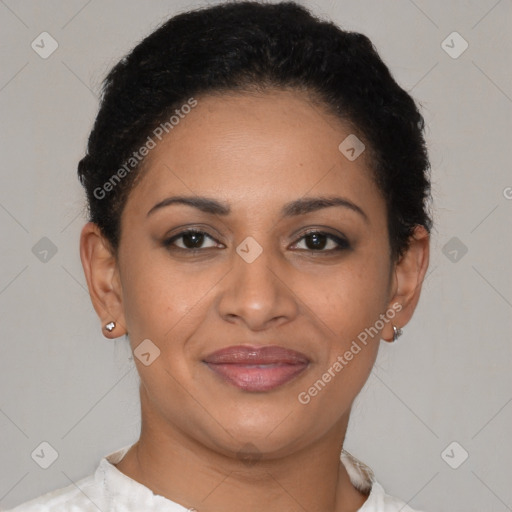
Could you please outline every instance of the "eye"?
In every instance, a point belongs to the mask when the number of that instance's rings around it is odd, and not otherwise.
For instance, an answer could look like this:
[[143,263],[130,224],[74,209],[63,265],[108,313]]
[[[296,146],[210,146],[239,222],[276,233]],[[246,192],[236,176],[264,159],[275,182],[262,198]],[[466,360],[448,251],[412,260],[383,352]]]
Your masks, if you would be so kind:
[[[169,249],[195,252],[195,251],[223,246],[207,233],[203,231],[195,229],[190,229],[181,232],[164,241],[163,245]],[[331,252],[349,249],[350,245],[347,240],[327,232],[317,231],[310,231],[302,236],[299,240],[293,247],[300,250],[304,250],[312,252]],[[300,247],[301,242],[306,246]],[[208,245],[204,244],[210,240]]]
[[332,234],[320,231],[310,231],[301,237],[296,245],[300,244],[302,239],[306,246],[298,249],[316,252],[330,252],[348,249],[350,248],[350,244],[345,239]]
[[[163,245],[171,249],[177,249],[193,251],[208,248],[217,247],[218,242],[211,237],[206,232],[198,230],[187,230],[179,233],[164,241]],[[210,239],[213,243],[205,247],[203,245],[206,239]],[[180,239],[181,243],[177,243]]]

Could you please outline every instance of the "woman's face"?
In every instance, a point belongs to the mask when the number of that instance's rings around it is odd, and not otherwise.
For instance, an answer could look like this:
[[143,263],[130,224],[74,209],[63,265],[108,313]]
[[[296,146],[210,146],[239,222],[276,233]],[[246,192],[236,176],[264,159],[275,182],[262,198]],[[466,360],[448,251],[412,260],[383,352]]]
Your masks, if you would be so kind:
[[[122,232],[117,265],[120,303],[117,321],[126,326],[140,376],[143,419],[165,436],[180,432],[217,451],[231,455],[248,448],[272,458],[311,444],[346,423],[352,402],[370,374],[381,338],[392,337],[391,323],[404,326],[397,313],[395,272],[390,263],[385,201],[371,179],[365,151],[355,160],[350,150],[344,154],[338,147],[352,133],[298,93],[274,91],[262,95],[238,94],[197,98],[198,104],[148,153],[145,175],[130,194],[122,216]],[[197,206],[176,201],[163,206],[164,201],[177,196],[197,202]],[[343,199],[330,207],[316,198]],[[197,230],[203,234],[181,236],[184,230]]]

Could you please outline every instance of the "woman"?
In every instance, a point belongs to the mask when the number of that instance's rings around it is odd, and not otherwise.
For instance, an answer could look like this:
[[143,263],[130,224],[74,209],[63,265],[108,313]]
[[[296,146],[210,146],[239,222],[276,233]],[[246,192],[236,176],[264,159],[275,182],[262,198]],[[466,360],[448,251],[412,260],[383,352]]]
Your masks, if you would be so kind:
[[104,457],[94,475],[13,509],[27,511],[101,510],[218,511],[412,511],[403,501],[387,495],[369,468],[342,449],[351,408],[373,367],[381,339],[394,342],[413,315],[428,265],[431,222],[426,203],[430,197],[429,163],[423,135],[423,119],[411,97],[397,85],[367,37],[319,20],[296,3],[265,4],[237,1],[174,16],[134,48],[106,77],[101,106],[77,173],[87,192],[90,219],[81,232],[80,251],[91,298],[107,338],[128,337],[140,377],[142,427],[139,441]]

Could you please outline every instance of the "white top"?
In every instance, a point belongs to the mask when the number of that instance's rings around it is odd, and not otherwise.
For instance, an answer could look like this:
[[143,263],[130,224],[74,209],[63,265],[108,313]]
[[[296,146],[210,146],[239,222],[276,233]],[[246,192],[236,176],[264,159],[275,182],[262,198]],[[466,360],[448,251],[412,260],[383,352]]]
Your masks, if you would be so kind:
[[[156,495],[148,488],[124,474],[113,465],[120,461],[132,445],[128,445],[102,458],[94,474],[66,487],[48,493],[19,505],[7,512],[96,512],[100,511],[105,512],[187,512],[191,510],[160,495]],[[352,484],[369,496],[358,512],[419,512],[412,509],[401,500],[387,495],[381,485],[376,481],[372,470],[347,452],[343,451],[340,459],[345,466]]]

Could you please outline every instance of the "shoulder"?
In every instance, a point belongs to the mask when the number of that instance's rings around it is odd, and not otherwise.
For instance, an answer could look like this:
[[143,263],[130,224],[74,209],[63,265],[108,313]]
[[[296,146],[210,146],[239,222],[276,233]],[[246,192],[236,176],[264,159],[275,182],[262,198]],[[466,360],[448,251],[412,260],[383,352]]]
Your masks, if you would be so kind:
[[416,509],[413,509],[400,499],[387,494],[382,486],[377,481],[373,481],[372,488],[370,494],[366,503],[360,508],[358,512],[422,512]]
[[387,494],[381,484],[377,481],[371,468],[352,455],[344,449],[341,455],[341,460],[345,467],[352,483],[356,488],[368,496],[366,501],[357,512],[421,512],[410,507],[402,500]]
[[129,478],[119,474],[116,481],[116,485],[112,485],[112,474],[118,472],[113,464],[119,461],[128,450],[130,446],[126,446],[103,457],[97,467],[94,473],[79,480],[67,486],[47,493],[23,503],[5,512],[94,512],[112,510],[111,506],[116,497],[116,492],[122,492],[129,487]]
[[4,512],[59,512],[63,511],[70,512],[80,511],[87,512],[92,511],[97,512],[98,508],[93,501],[96,487],[93,474],[80,480],[74,484],[49,492],[6,511]]

